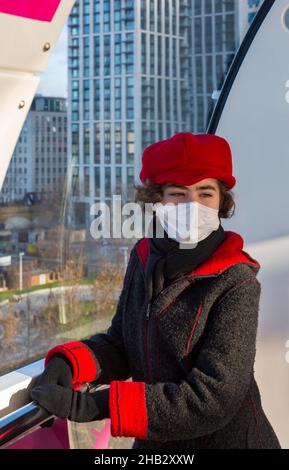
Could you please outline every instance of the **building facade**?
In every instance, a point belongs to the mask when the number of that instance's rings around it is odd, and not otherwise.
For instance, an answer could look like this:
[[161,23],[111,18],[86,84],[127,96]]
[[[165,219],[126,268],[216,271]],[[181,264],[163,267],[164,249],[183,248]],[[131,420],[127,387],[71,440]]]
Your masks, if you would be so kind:
[[[68,149],[71,184],[70,201],[71,223],[77,227],[88,227],[94,216],[90,214],[90,208],[95,202],[102,201],[111,204],[112,194],[120,194],[123,202],[131,199],[133,192],[133,183],[138,181],[142,150],[155,141],[165,139],[179,131],[204,132],[213,106],[212,92],[219,89],[231,61],[241,40],[239,1],[235,0],[101,0],[78,0],[75,4],[69,19],[68,27],[69,69],[69,102],[68,127],[71,131],[68,137]],[[251,12],[254,6],[244,1]],[[242,26],[244,32],[244,8],[242,14]]]
[[190,127],[193,132],[200,133],[205,132],[217,98],[232,61],[263,0],[193,0],[189,2],[190,14],[188,35],[190,63],[190,100],[191,116]]
[[11,202],[23,200],[27,193],[35,193],[42,197],[47,193],[55,191],[63,187],[67,172],[67,102],[66,98],[46,97],[37,94],[33,101],[13,154],[2,189],[0,196],[2,202]]

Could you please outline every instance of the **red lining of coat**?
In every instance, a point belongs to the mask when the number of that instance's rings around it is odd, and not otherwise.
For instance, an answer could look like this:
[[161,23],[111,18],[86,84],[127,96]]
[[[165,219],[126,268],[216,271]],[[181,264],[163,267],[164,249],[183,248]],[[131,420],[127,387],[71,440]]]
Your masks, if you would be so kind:
[[[206,260],[189,273],[192,276],[200,276],[220,273],[231,266],[237,263],[245,263],[251,265],[256,269],[260,269],[260,265],[258,261],[251,257],[248,253],[243,250],[244,241],[241,235],[232,231],[225,231],[225,239],[207,260]],[[143,237],[136,246],[136,250],[144,268],[145,267],[149,252],[149,237]]]

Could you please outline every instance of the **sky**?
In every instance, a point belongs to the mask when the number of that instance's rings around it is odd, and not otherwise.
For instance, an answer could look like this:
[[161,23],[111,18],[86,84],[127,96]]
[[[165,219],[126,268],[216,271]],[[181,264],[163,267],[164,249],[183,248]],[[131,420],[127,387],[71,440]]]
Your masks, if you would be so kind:
[[48,96],[67,97],[67,23],[66,23],[60,35],[53,51],[50,57],[48,62],[47,67],[44,73],[38,75],[40,78],[40,83],[37,92],[43,94],[44,96]]

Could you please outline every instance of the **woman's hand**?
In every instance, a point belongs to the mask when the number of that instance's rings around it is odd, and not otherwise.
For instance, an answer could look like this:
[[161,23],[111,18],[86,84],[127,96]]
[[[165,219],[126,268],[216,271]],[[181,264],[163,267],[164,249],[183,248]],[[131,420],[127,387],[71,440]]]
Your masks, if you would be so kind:
[[40,385],[33,388],[30,393],[33,400],[52,414],[60,418],[65,418],[75,422],[86,422],[105,419],[110,417],[109,408],[109,388],[104,389],[91,393],[83,393],[75,391],[70,388],[64,387],[54,384],[47,384],[45,385]]
[[71,388],[73,387],[72,382],[72,374],[73,372],[72,365],[68,359],[62,354],[57,354],[50,359],[42,374],[37,378],[33,386],[34,387],[41,385],[51,384],[55,384]]

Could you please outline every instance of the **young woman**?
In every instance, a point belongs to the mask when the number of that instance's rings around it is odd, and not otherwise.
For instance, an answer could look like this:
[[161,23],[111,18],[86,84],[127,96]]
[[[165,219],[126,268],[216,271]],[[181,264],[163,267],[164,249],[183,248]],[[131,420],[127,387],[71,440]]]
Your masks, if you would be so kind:
[[[224,138],[215,135],[180,132],[168,139],[154,143],[145,149],[142,156],[141,185],[137,185],[136,200],[140,203],[159,203],[153,217],[152,236],[139,239],[132,249],[117,309],[107,333],[97,334],[87,340],[70,342],[52,348],[45,357],[45,369],[31,395],[41,405],[57,416],[80,422],[111,418],[111,436],[135,437],[133,448],[184,449],[281,448],[279,441],[263,409],[259,389],[254,377],[256,342],[261,285],[256,276],[260,268],[259,263],[243,250],[243,238],[236,232],[223,230],[219,218],[231,217],[234,202],[231,190],[236,181],[232,173],[232,162],[229,144]],[[177,220],[184,227],[184,216],[192,209],[198,213],[193,231],[186,236],[178,228],[176,223],[165,223],[172,207],[179,204],[184,210]],[[77,387],[86,382],[110,384],[109,388],[90,393],[80,393]],[[164,237],[157,237],[157,227],[164,227]]]

